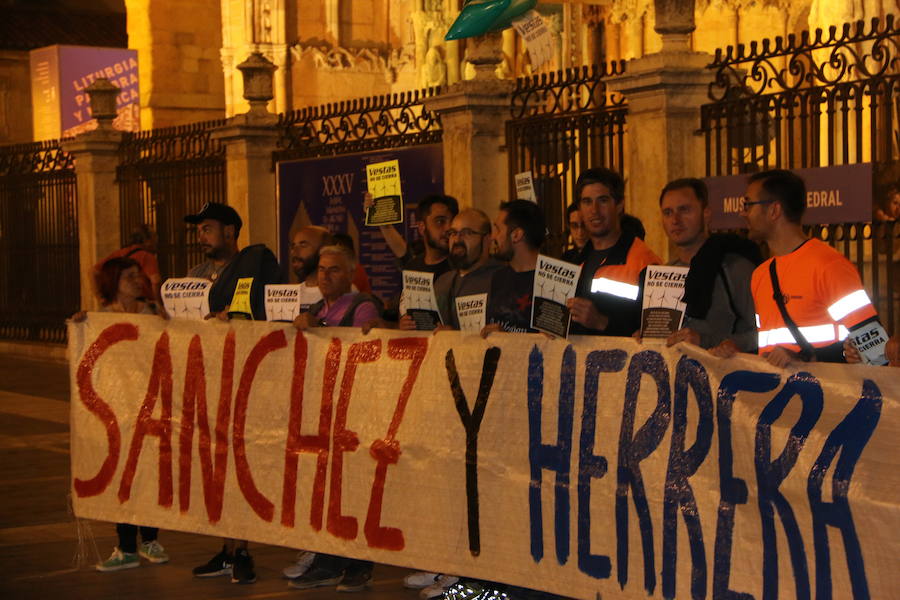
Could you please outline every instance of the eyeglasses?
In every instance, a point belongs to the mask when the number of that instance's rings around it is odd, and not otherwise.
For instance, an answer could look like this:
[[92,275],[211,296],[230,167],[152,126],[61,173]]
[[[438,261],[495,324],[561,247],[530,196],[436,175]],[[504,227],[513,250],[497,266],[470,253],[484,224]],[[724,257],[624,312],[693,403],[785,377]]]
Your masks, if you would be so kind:
[[585,225],[581,223],[577,222],[570,222],[569,225],[569,229],[572,230],[577,230],[584,229]]
[[488,232],[480,232],[473,230],[469,228],[464,228],[460,230],[449,229],[447,232],[448,237],[465,237],[482,236],[488,235]]
[[743,212],[747,212],[752,206],[757,205],[763,205],[772,203],[776,200],[771,199],[767,200],[754,201],[750,201],[748,197],[745,197],[742,201],[740,211]]

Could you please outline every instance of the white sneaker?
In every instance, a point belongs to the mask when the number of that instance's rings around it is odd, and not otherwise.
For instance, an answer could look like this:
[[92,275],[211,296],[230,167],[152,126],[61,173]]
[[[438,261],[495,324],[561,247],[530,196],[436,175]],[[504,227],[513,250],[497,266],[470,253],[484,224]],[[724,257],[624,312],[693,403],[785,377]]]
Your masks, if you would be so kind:
[[307,572],[315,557],[315,553],[308,551],[302,551],[297,554],[295,563],[294,563],[283,569],[283,574],[285,578],[294,579],[302,576]]
[[433,584],[420,590],[419,595],[423,600],[428,600],[432,598],[438,598],[442,596],[446,590],[459,581],[458,576],[446,575],[442,574],[437,576],[437,577]]
[[404,587],[411,589],[421,589],[433,585],[441,574],[430,572],[414,572],[404,577]]

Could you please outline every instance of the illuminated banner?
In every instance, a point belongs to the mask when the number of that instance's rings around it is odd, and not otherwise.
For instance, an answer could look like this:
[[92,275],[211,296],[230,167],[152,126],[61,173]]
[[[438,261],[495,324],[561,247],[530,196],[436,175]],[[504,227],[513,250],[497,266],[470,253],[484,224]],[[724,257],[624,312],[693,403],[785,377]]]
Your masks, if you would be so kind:
[[751,355],[723,361],[696,349],[674,350],[621,338],[549,339],[544,335],[492,334],[486,339],[453,331],[430,335],[376,330],[365,336],[354,329],[314,329],[302,335],[279,323],[164,320],[155,317],[91,313],[86,322],[69,326],[72,387],[71,442],[74,505],[77,516],[244,539],[510,583],[579,598],[720,598],[748,594],[755,598],[889,598],[897,590],[898,453],[900,378],[894,368],[812,364],[804,371],[777,371]]
[[[872,220],[873,172],[871,163],[792,170],[805,180],[807,191],[807,208],[803,220],[803,224],[822,224],[868,222]],[[746,228],[746,222],[740,216],[741,203],[746,194],[748,175],[727,176],[704,178],[709,190],[709,204],[712,211],[711,228],[716,229],[735,229]]]
[[122,131],[140,131],[138,62],[136,50],[117,48],[54,45],[30,51],[34,134],[35,139],[40,140],[71,136],[96,128],[96,121],[91,118],[89,98],[85,90],[97,79],[105,78],[120,89],[117,99],[117,116],[113,123],[115,128]]

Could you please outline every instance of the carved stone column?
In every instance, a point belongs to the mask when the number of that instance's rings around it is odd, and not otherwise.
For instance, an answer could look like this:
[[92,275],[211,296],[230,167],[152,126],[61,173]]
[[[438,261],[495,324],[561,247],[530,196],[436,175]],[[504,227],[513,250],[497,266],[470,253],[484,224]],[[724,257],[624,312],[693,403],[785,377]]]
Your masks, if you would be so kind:
[[81,307],[85,310],[96,310],[99,306],[94,294],[93,266],[114,251],[121,247],[119,190],[116,178],[119,145],[123,134],[113,128],[112,122],[116,115],[115,102],[119,89],[105,79],[98,79],[85,91],[89,93],[93,117],[97,119],[98,127],[62,143],[63,150],[73,155],[77,180],[77,208],[78,212]]
[[663,51],[628,61],[624,74],[608,80],[609,87],[625,96],[628,102],[628,159],[627,210],[641,219],[647,231],[647,243],[664,254],[670,245],[662,229],[658,203],[659,192],[668,181],[682,177],[702,177],[705,172],[703,137],[696,133],[700,124],[700,106],[707,101],[707,89],[714,76],[706,67],[714,58],[709,54],[690,51],[688,47],[689,35],[693,28],[693,0],[656,0],[657,22],[656,29],[664,38]]
[[226,196],[229,205],[235,208],[244,220],[241,236],[243,244],[263,243],[274,249],[277,241],[277,220],[275,186],[275,175],[272,169],[272,155],[278,139],[277,116],[267,110],[267,106],[273,97],[273,72],[277,68],[260,53],[255,53],[237,67],[243,76],[244,99],[250,104],[249,112],[230,118],[225,126],[213,132],[212,137],[223,140],[226,150]]
[[505,151],[505,122],[509,116],[510,95],[514,84],[511,80],[497,80],[494,73],[502,59],[499,33],[475,39],[474,50],[470,50],[469,59],[475,66],[476,78],[456,83],[445,93],[425,101],[426,109],[440,113],[443,132],[443,152],[445,193],[456,197],[462,206],[473,206],[493,215],[500,201],[507,199],[508,191],[506,174],[509,168]]

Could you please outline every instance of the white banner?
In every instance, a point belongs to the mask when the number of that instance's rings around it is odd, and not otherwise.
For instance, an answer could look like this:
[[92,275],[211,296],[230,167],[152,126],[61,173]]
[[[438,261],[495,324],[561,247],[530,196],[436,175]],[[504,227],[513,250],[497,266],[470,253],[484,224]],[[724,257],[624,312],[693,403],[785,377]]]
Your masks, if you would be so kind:
[[486,339],[451,331],[434,335],[376,330],[363,337],[357,329],[321,328],[298,334],[289,326],[264,322],[164,321],[158,317],[90,313],[85,323],[69,325],[72,389],[71,440],[74,506],[77,516],[238,538],[504,582],[580,598],[722,598],[736,592],[759,598],[889,598],[897,594],[898,506],[898,370],[883,367],[805,364],[802,370],[778,371],[752,355],[720,361],[697,349],[646,347],[624,338],[549,339],[544,335],[492,334]]

